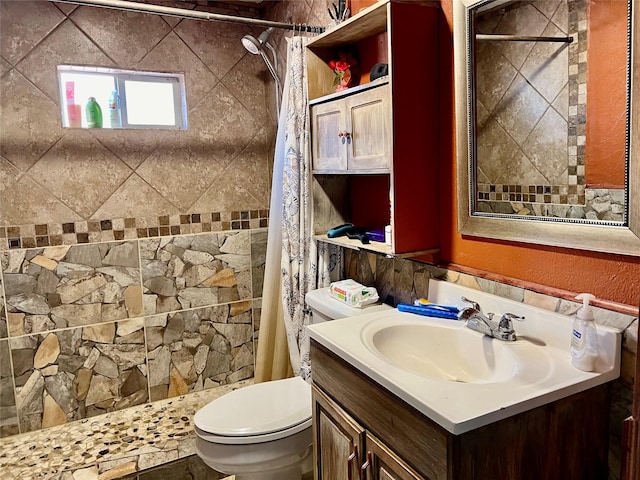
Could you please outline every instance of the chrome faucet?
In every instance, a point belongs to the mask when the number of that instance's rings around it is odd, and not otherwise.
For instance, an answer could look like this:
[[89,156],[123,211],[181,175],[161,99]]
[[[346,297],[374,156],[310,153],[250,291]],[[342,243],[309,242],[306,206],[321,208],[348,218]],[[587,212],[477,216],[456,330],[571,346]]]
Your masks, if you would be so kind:
[[467,327],[473,330],[503,341],[516,341],[516,334],[511,320],[517,320],[522,321],[525,317],[520,316],[510,313],[503,314],[497,323],[492,320],[495,314],[491,313],[483,314],[478,303],[468,299],[462,296],[462,300],[472,306],[461,309],[458,315],[459,319],[465,321]]

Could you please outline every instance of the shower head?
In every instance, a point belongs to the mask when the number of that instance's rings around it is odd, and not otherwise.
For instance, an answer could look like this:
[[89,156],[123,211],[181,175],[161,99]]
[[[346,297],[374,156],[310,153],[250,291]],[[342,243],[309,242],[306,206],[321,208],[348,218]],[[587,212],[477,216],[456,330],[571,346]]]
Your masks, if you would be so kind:
[[[241,39],[243,45],[248,52],[254,55],[260,55],[274,80],[276,85],[276,108],[279,113],[280,105],[280,99],[281,85],[277,73],[277,55],[273,46],[268,42],[268,38],[274,29],[273,27],[270,27],[262,32],[257,39],[253,36],[248,34]],[[267,54],[267,50],[271,52],[273,61],[270,60]]]
[[267,42],[267,40],[274,28],[270,27],[260,34],[260,35],[257,39],[253,36],[249,34],[245,35],[242,39],[242,43],[246,50],[255,55],[259,54],[261,50],[263,50],[264,46]]

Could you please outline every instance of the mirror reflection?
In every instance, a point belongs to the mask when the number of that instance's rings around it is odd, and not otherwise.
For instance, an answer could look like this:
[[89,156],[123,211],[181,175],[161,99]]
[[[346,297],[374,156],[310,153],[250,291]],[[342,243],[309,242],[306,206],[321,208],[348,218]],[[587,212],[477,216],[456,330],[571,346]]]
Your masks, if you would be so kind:
[[627,217],[626,187],[628,148],[627,144],[629,37],[629,7],[627,1],[549,0],[507,1],[494,0],[481,2],[469,10],[469,107],[471,116],[470,179],[471,214],[480,216],[554,219],[571,222],[624,225]]

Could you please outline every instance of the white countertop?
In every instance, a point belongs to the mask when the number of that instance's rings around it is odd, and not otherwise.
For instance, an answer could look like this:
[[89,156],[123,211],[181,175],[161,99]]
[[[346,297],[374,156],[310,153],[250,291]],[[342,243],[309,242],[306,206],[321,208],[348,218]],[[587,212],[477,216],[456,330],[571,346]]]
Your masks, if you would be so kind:
[[432,302],[461,306],[465,304],[459,300],[462,295],[480,303],[484,311],[500,314],[508,312],[527,317],[524,322],[513,322],[519,339],[511,343],[485,338],[485,345],[508,349],[518,360],[517,373],[511,378],[483,383],[464,383],[433,378],[396,366],[371,347],[371,333],[392,325],[428,324],[447,329],[465,329],[464,334],[483,335],[469,329],[460,321],[434,318],[399,312],[395,309],[356,316],[309,326],[310,337],[343,359],[453,434],[460,434],[608,382],[619,376],[620,364],[621,333],[612,329],[598,326],[598,340],[599,356],[595,372],[583,372],[572,365],[569,350],[573,318],[449,283],[431,280],[429,298]]

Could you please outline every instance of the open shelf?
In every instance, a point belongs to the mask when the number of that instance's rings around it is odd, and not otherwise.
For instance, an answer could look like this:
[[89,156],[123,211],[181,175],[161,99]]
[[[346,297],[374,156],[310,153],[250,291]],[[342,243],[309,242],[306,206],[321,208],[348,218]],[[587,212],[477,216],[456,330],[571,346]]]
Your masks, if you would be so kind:
[[387,27],[387,5],[389,1],[381,1],[369,7],[364,9],[357,14],[320,35],[316,37],[308,43],[308,48],[336,47],[337,46],[355,43],[363,39],[386,31]]

